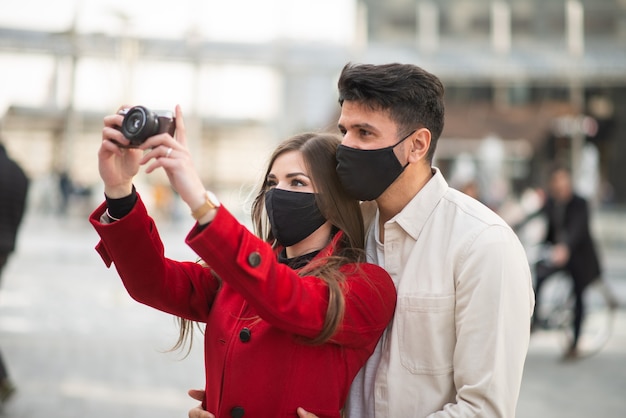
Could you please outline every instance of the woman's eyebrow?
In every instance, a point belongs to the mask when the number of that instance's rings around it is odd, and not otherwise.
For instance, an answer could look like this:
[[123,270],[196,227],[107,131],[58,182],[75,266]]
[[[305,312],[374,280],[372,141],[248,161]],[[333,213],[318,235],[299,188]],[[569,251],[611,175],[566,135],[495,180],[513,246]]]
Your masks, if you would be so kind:
[[[303,176],[307,178],[310,178],[306,173],[302,172],[292,172],[294,173],[289,173],[284,176],[287,178],[292,178],[300,176]],[[272,174],[268,174],[267,179],[273,179],[271,180],[277,179],[276,175]]]
[[285,176],[288,178],[291,178],[299,176],[303,176],[308,178],[309,176],[306,174],[302,172],[295,172],[293,173],[289,173]]

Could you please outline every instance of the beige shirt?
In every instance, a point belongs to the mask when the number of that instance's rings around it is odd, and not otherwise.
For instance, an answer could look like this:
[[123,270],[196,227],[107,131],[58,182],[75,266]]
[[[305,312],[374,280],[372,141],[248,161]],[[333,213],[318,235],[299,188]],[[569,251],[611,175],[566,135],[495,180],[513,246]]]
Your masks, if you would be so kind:
[[[470,417],[514,417],[530,335],[530,319],[534,304],[531,276],[525,251],[514,233],[501,218],[480,203],[449,187],[439,171],[435,169],[435,175],[401,212],[385,224],[383,266],[391,275],[398,289],[398,302],[393,322],[379,344],[378,350],[354,382],[347,409],[349,418]],[[376,205],[372,202],[363,204],[364,215],[370,221],[367,253],[375,259],[377,241],[370,236],[375,233]]]

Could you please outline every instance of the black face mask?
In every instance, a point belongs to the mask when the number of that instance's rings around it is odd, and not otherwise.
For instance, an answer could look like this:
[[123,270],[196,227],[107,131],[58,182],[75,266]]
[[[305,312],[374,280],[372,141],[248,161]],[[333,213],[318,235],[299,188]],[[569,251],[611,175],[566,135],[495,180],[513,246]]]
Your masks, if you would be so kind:
[[395,144],[389,147],[372,150],[363,150],[339,145],[336,153],[337,165],[336,170],[343,187],[355,199],[367,201],[376,199],[399,177],[408,164],[402,166],[398,160],[393,150],[396,146],[405,140],[416,131],[413,131]]
[[265,197],[265,204],[273,235],[282,246],[287,247],[291,246],[301,241],[311,234],[326,222],[325,218],[321,213],[315,201],[315,193],[300,192],[296,192],[273,188],[267,191]]

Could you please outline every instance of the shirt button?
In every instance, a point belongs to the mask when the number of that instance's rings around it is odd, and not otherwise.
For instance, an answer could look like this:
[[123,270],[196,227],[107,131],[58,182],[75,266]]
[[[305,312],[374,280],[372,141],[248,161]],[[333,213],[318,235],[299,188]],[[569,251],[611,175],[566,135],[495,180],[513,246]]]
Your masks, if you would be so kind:
[[245,414],[245,411],[243,407],[237,406],[235,407],[233,407],[230,412],[230,416],[233,418],[243,418]]
[[245,327],[240,331],[239,336],[240,340],[245,343],[249,342],[251,338],[251,332],[249,328]]
[[261,261],[261,257],[260,253],[255,251],[255,252],[250,253],[247,259],[248,263],[251,267],[256,267],[260,265]]

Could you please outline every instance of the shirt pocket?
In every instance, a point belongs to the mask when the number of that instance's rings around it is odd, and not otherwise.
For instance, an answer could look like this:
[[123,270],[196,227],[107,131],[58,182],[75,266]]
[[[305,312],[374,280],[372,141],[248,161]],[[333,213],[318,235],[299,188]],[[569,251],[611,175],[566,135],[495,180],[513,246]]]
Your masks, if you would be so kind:
[[454,319],[455,295],[432,295],[424,296],[418,295],[404,296],[398,299],[397,313],[395,321],[398,325],[400,360],[403,367],[412,374],[441,375],[450,373],[453,368],[452,363],[455,341],[455,324]]

